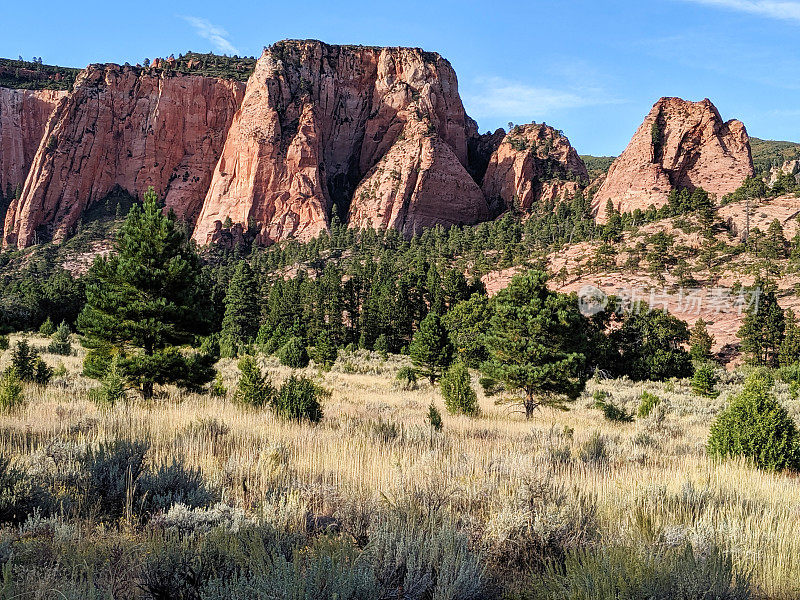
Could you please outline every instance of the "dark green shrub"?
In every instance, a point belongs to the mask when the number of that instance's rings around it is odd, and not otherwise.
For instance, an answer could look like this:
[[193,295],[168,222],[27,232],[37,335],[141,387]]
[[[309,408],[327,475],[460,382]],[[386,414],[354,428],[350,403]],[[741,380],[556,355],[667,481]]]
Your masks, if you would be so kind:
[[36,361],[38,354],[35,349],[31,347],[26,339],[22,339],[16,343],[15,347],[12,351],[11,362],[11,366],[21,381],[28,382],[33,382],[36,372]]
[[278,350],[278,357],[281,364],[293,368],[303,368],[307,366],[309,362],[309,357],[303,340],[299,337],[292,337]]
[[440,412],[432,402],[429,406],[427,417],[426,419],[433,430],[438,431],[442,431],[443,425],[442,416]]
[[640,403],[637,412],[637,416],[640,418],[647,418],[654,408],[662,402],[661,398],[647,391],[643,391],[640,398]]
[[399,369],[396,375],[396,381],[400,383],[402,388],[408,390],[416,389],[418,379],[416,371],[413,367],[405,366]]
[[201,337],[199,348],[201,353],[211,356],[218,359],[220,356],[220,336],[219,332],[215,332],[207,336]]
[[12,413],[21,407],[25,403],[23,385],[13,368],[7,370],[0,378],[0,412],[5,413]]
[[324,369],[329,369],[335,362],[338,356],[338,349],[333,343],[327,333],[323,331],[317,337],[314,349],[313,356],[315,363]]
[[210,387],[210,393],[212,397],[226,397],[228,391],[224,383],[221,373],[217,373],[215,378]]
[[800,436],[795,423],[784,407],[780,405],[771,391],[773,381],[769,373],[757,371],[748,378],[743,391],[734,398],[726,409],[718,415],[712,426],[708,444],[709,455],[725,458],[742,456],[752,460],[757,467],[772,471],[787,469],[797,470],[800,466]]
[[110,366],[112,361],[112,351],[110,346],[106,345],[100,345],[96,347],[90,348],[84,358],[83,365],[83,375],[89,378],[98,380],[103,378]]
[[68,325],[63,321],[56,330],[48,347],[48,353],[57,355],[68,356],[72,354],[72,349],[70,339],[70,330]]
[[250,356],[246,356],[239,360],[238,366],[240,373],[240,378],[233,396],[233,401],[245,407],[261,409],[270,404],[274,399],[276,391],[267,377],[263,375],[255,359]]
[[715,389],[718,380],[714,366],[709,363],[705,363],[697,367],[691,381],[692,392],[696,395],[712,398],[716,398],[719,394]]
[[109,408],[126,399],[125,382],[119,370],[119,361],[117,357],[114,357],[102,379],[99,387],[90,390],[90,398],[99,408]]
[[54,325],[49,315],[41,325],[39,329],[39,334],[44,336],[49,337],[54,334],[55,330],[56,330]]
[[472,387],[469,372],[463,362],[457,360],[442,376],[440,384],[441,391],[447,410],[452,414],[462,414],[470,416],[478,415],[479,410],[476,393]]
[[328,391],[314,383],[311,379],[303,376],[297,377],[292,375],[283,384],[274,402],[276,413],[283,418],[297,420],[307,420],[313,423],[319,422],[322,418],[323,412],[320,402],[321,398],[331,395]]
[[2,334],[0,334],[0,351],[3,351],[8,349],[10,344],[8,335]]
[[499,392],[502,388],[501,384],[495,379],[487,376],[483,376],[479,378],[479,383],[483,391],[486,396],[492,396]]
[[389,344],[388,337],[384,334],[380,334],[376,339],[373,346],[374,351],[378,352],[382,357],[387,358],[389,349]]
[[596,408],[603,412],[605,419],[613,422],[628,423],[633,421],[633,415],[629,413],[624,409],[617,406],[609,400],[596,400],[594,406]]

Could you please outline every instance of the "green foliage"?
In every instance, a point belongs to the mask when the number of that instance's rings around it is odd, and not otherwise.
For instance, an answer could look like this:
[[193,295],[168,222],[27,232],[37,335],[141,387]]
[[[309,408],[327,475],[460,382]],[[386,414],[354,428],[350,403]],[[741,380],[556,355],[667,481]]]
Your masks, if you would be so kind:
[[397,382],[399,382],[402,387],[407,390],[415,389],[417,385],[417,373],[414,368],[407,366],[403,366],[398,371],[395,378]]
[[779,354],[779,363],[781,367],[789,366],[800,362],[800,328],[797,323],[795,315],[791,309],[786,309],[784,316],[785,327],[783,339],[781,343]]
[[0,523],[18,524],[25,521],[32,513],[44,503],[44,493],[24,471],[11,466],[9,459],[0,456]]
[[48,337],[52,336],[55,332],[55,327],[49,315],[46,320],[42,324],[39,329],[39,334]]
[[334,344],[330,336],[327,332],[323,331],[316,338],[313,354],[313,358],[316,364],[325,369],[329,369],[335,363],[338,356],[338,349]]
[[8,335],[2,334],[0,334],[0,351],[3,351],[8,349],[10,344]]
[[757,467],[771,471],[787,469],[794,470],[800,468],[800,435],[794,422],[784,407],[780,405],[771,391],[773,381],[770,374],[762,371],[756,371],[747,379],[743,391],[734,398],[726,409],[718,415],[711,427],[708,448],[710,455],[725,458],[741,456],[751,460]]
[[13,413],[24,405],[25,401],[23,385],[15,370],[13,368],[5,371],[0,378],[0,411],[4,414]]
[[225,298],[225,310],[220,337],[220,353],[222,357],[236,357],[244,347],[252,342],[258,331],[259,307],[257,301],[256,286],[252,270],[246,261],[240,261],[229,284]]
[[38,351],[30,346],[26,339],[18,341],[12,353],[11,362],[11,368],[16,374],[19,379],[24,382],[45,385],[49,382],[53,375],[53,371],[44,361],[39,355]]
[[718,380],[715,367],[709,363],[704,363],[697,367],[694,374],[691,382],[692,392],[696,395],[713,398],[719,395],[715,388]]
[[711,357],[711,350],[715,339],[708,333],[706,322],[700,317],[695,323],[690,332],[689,342],[690,344],[690,355],[692,360],[699,361],[709,360]]
[[110,408],[114,406],[118,403],[126,401],[125,382],[122,376],[120,370],[118,357],[114,357],[111,361],[107,369],[105,374],[100,381],[100,386],[90,391],[90,397],[95,404],[102,408]]
[[16,60],[0,58],[0,87],[39,90],[43,89],[60,90],[70,90],[80,70],[75,68],[43,64],[37,61]]
[[442,416],[440,412],[436,407],[432,401],[429,406],[427,416],[426,414],[426,419],[432,429],[436,431],[441,431],[443,427],[443,423]]
[[515,276],[509,286],[498,293],[494,300],[494,309],[485,341],[490,358],[482,367],[487,376],[500,380],[509,391],[522,391],[526,417],[530,418],[540,404],[562,406],[563,402],[576,400],[586,384],[586,351],[588,323],[579,312],[577,298],[551,292],[546,285],[546,274],[530,271],[527,275]]
[[309,365],[309,357],[303,339],[299,337],[292,337],[278,350],[278,357],[281,364],[293,368],[303,368]]
[[92,379],[102,379],[107,372],[111,364],[113,358],[112,347],[104,344],[88,350],[83,361],[83,375]]
[[62,321],[56,330],[48,347],[48,353],[57,355],[68,356],[72,354],[72,348],[70,340],[70,329],[66,322]]
[[223,381],[222,374],[218,372],[210,387],[210,393],[212,397],[222,398],[226,397],[228,391]]
[[469,416],[474,416],[478,414],[479,410],[476,393],[472,387],[469,372],[465,364],[457,360],[444,374],[441,379],[440,388],[447,410],[452,414],[461,414]]
[[637,412],[637,418],[645,418],[650,415],[653,409],[661,403],[662,399],[654,394],[646,391],[643,391],[640,398],[640,403]]
[[448,334],[437,313],[431,311],[422,321],[412,340],[409,351],[412,362],[422,375],[428,377],[432,385],[440,378],[443,370],[452,363],[453,348],[450,342]]
[[758,138],[750,137],[750,143],[753,161],[757,177],[751,178],[763,181],[759,175],[767,175],[772,167],[776,166],[780,166],[786,161],[800,158],[800,143],[785,141],[763,140]]
[[488,357],[483,341],[483,336],[487,331],[490,315],[489,301],[486,295],[475,293],[470,298],[456,304],[442,319],[444,325],[455,350],[455,355],[469,367],[478,368]]
[[592,181],[601,175],[607,174],[616,157],[610,156],[600,156],[582,155],[579,157],[583,160]]
[[594,402],[594,407],[602,411],[606,420],[614,422],[625,423],[633,422],[633,415],[629,413],[624,409],[619,407],[609,400],[605,399],[599,399]]
[[323,412],[320,400],[330,395],[328,391],[318,385],[311,379],[303,376],[299,377],[292,375],[282,385],[273,405],[277,414],[284,418],[294,420],[306,420],[312,423],[318,423],[322,418]]
[[784,335],[785,327],[784,313],[778,303],[774,290],[764,291],[762,282],[757,280],[754,288],[756,293],[760,292],[758,300],[751,303],[746,312],[743,323],[737,334],[741,341],[741,350],[750,364],[761,366],[777,367]]
[[86,290],[86,304],[77,322],[87,347],[116,346],[120,354],[130,354],[119,365],[131,383],[137,385],[145,398],[152,397],[155,384],[175,383],[182,386],[196,387],[203,378],[206,384],[213,376],[213,371],[199,369],[199,359],[176,351],[177,346],[191,342],[196,334],[203,333],[204,323],[200,317],[203,291],[199,281],[199,264],[197,255],[181,228],[177,227],[174,213],[164,214],[158,204],[158,197],[150,187],[144,196],[142,206],[133,206],[115,241],[115,251],[108,257],[98,257],[89,272]]
[[260,409],[265,407],[272,403],[276,395],[276,391],[267,377],[262,372],[255,359],[251,356],[246,356],[239,360],[238,365],[240,376],[233,398],[234,402],[244,407]]

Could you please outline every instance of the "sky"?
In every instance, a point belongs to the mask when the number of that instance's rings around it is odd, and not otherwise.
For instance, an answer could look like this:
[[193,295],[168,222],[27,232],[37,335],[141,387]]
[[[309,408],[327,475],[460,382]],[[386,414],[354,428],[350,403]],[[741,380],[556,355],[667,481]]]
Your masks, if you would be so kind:
[[39,1],[35,3],[0,1],[0,57],[41,57],[45,63],[81,67],[97,62],[133,63],[186,50],[259,56],[263,47],[281,39],[314,38],[330,43],[421,47],[439,53],[451,62],[458,76],[460,93],[468,114],[476,119],[482,132],[513,123],[545,122],[563,131],[581,154],[619,155],[655,101],[662,96],[677,96],[690,100],[712,99],[725,119],[739,118],[753,137],[800,141],[800,1],[722,0],[516,0],[475,1],[409,0],[402,2],[331,1],[315,0],[248,3],[234,1],[178,0],[169,3],[140,0],[134,3]]

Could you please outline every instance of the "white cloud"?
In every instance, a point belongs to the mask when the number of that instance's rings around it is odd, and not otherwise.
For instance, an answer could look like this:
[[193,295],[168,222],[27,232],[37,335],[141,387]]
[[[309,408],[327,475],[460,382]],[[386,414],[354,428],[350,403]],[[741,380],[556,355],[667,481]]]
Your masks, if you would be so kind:
[[182,16],[181,18],[192,25],[198,35],[210,41],[214,46],[216,50],[226,54],[239,54],[238,50],[228,39],[228,31],[214,25],[206,19],[193,16]]
[[794,2],[767,0],[683,0],[689,2],[711,6],[716,6],[733,10],[770,18],[800,23],[800,2]]
[[520,82],[512,81],[496,77],[478,78],[464,96],[464,102],[470,115],[477,118],[537,119],[560,110],[607,104],[613,104],[621,102],[609,97],[599,89],[592,88],[588,89],[564,90],[533,86]]

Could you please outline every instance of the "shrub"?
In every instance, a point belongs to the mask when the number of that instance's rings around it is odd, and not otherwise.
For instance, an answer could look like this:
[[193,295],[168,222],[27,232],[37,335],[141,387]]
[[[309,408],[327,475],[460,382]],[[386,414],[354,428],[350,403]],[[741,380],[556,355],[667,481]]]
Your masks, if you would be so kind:
[[99,408],[109,408],[126,399],[125,382],[120,372],[118,357],[114,357],[111,362],[106,373],[101,380],[100,387],[90,390],[90,398]]
[[492,396],[498,393],[502,388],[501,384],[495,379],[487,376],[483,376],[479,378],[479,383],[483,391],[486,396]]
[[384,334],[380,334],[376,339],[373,346],[374,351],[378,353],[384,358],[388,357],[389,346],[388,337]]
[[130,499],[137,481],[144,469],[144,460],[149,444],[139,441],[118,440],[102,443],[95,448],[88,448],[77,460],[85,475],[85,495],[91,509],[101,517],[113,520],[123,516],[126,505],[126,501]]
[[400,383],[401,387],[407,390],[411,390],[416,388],[418,379],[417,378],[416,370],[409,366],[403,366],[398,371],[396,377],[396,381]]
[[718,415],[712,426],[708,444],[709,455],[725,458],[741,456],[752,460],[757,467],[772,471],[800,468],[800,435],[794,422],[784,407],[779,404],[771,391],[773,381],[768,373],[757,371],[747,379],[743,391],[734,398],[726,409]]
[[48,352],[51,354],[66,356],[72,355],[72,349],[70,341],[70,330],[68,325],[63,320],[53,335],[52,340],[48,347]]
[[338,349],[331,340],[329,335],[323,331],[316,339],[313,356],[315,363],[325,369],[329,369],[335,363],[338,356]]
[[218,372],[215,378],[210,387],[210,393],[212,397],[226,397],[228,391],[224,384],[222,374]]
[[456,361],[445,373],[440,382],[442,396],[443,396],[447,410],[452,414],[462,414],[472,416],[478,414],[479,410],[477,400],[477,396],[471,385],[469,371],[462,361]]
[[436,431],[441,431],[443,427],[442,417],[440,412],[432,402],[429,406],[428,413],[426,418],[431,428]]
[[705,363],[697,367],[697,368],[692,378],[691,385],[693,393],[696,395],[712,398],[716,398],[719,394],[715,389],[716,384],[718,379],[714,367],[709,363]]
[[107,372],[112,362],[112,354],[111,347],[107,345],[101,345],[97,347],[90,348],[84,358],[83,365],[83,375],[92,379],[102,379]]
[[297,420],[307,420],[313,423],[319,422],[322,418],[323,412],[320,402],[320,398],[330,395],[328,391],[314,383],[311,379],[303,376],[297,377],[292,375],[283,384],[274,402],[274,407],[277,414],[283,418]]
[[54,334],[55,330],[56,330],[54,325],[49,315],[41,325],[39,329],[39,334],[44,336],[49,337]]
[[629,413],[624,409],[617,406],[608,400],[596,400],[594,406],[595,408],[599,409],[603,412],[605,419],[613,422],[628,423],[633,421],[633,415]]
[[599,432],[594,432],[582,446],[579,452],[579,456],[582,461],[586,463],[600,463],[605,462],[608,458],[608,454],[605,439]]
[[714,546],[702,553],[696,553],[689,544],[679,548],[651,549],[612,546],[595,550],[580,550],[569,553],[563,566],[549,565],[542,582],[541,596],[556,600],[575,600],[589,598],[624,598],[628,600],[748,600],[753,597],[749,575],[734,567],[731,557]]
[[0,456],[0,522],[17,524],[26,520],[34,511],[37,507],[41,507],[44,503],[43,497],[44,493],[24,471],[11,467],[10,462],[7,458]]
[[8,335],[2,334],[0,334],[0,350],[4,351],[8,349],[10,344]]
[[240,373],[240,377],[233,398],[234,402],[243,406],[253,408],[264,408],[272,402],[275,396],[276,391],[267,377],[263,375],[259,366],[254,358],[250,356],[245,356],[238,362],[238,366]]
[[221,353],[220,348],[220,332],[215,332],[207,336],[201,337],[199,348],[201,353],[211,356],[215,358],[219,358]]
[[662,402],[661,398],[647,391],[643,391],[640,398],[640,403],[637,412],[637,416],[640,418],[645,418],[650,415],[653,409]]
[[303,368],[307,366],[309,362],[309,357],[305,346],[303,342],[302,338],[296,336],[291,338],[278,350],[278,357],[281,364],[293,368]]
[[16,343],[16,345],[12,352],[11,361],[11,366],[21,380],[27,382],[33,381],[36,369],[36,359],[38,355],[35,349],[31,348],[27,340],[23,339]]
[[25,403],[23,386],[21,381],[13,368],[6,371],[0,379],[0,412],[5,413],[12,413],[21,407]]
[[137,483],[136,488],[137,498],[141,499],[137,504],[137,509],[141,511],[141,515],[150,515],[166,511],[174,505],[179,503],[189,508],[198,508],[210,506],[215,499],[213,494],[207,487],[199,469],[186,467],[180,460],[173,460],[170,464],[161,466],[157,470],[144,472]]

